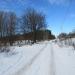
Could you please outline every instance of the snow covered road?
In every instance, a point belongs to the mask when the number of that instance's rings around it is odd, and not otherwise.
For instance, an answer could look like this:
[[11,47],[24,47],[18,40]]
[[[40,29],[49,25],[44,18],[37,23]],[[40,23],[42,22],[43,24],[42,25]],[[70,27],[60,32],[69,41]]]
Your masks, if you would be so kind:
[[28,64],[24,66],[13,75],[55,75],[55,71],[54,68],[55,70],[54,61],[53,49],[51,43],[46,44],[43,48],[42,48],[38,54],[34,56],[34,57]]
[[[51,66],[52,62],[51,64],[51,55],[50,48],[50,44],[47,44],[47,46],[43,51],[33,63],[30,68],[30,69],[26,71],[25,75],[53,75],[49,72],[53,71],[50,69],[52,69]],[[24,75],[24,73],[22,74]]]
[[75,75],[75,51],[72,50],[72,47],[65,46],[63,47],[59,47],[58,44],[53,43],[50,41],[44,41],[46,42],[42,42],[38,44],[33,44],[35,45],[29,46],[30,45],[19,47],[15,47],[15,51],[16,50],[19,52],[16,55],[5,57],[1,55],[0,56],[1,61],[0,62],[0,75]]
[[[42,56],[40,56],[47,46],[47,42],[40,50],[30,61],[31,62],[26,63],[28,64],[23,65],[23,67],[16,72],[15,73],[14,75],[26,75],[26,73],[29,73],[31,74],[31,73],[27,71],[33,71],[37,72],[37,71],[35,67],[38,66],[40,66],[38,64],[40,61],[39,57],[40,58]],[[37,61],[39,58],[39,61],[38,63]],[[33,63],[36,62],[36,65]],[[31,67],[34,67],[34,68],[31,69]],[[41,62],[40,64],[41,67]],[[28,75],[29,74],[27,74],[27,75]],[[33,74],[32,73],[32,75],[33,75]]]

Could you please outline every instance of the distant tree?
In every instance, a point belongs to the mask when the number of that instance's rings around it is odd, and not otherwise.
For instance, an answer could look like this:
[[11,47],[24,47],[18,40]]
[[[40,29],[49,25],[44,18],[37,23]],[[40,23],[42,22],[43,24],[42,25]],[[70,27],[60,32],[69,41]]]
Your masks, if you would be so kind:
[[6,12],[0,11],[0,33],[1,37],[14,35],[15,34],[15,30],[16,20],[16,15],[14,13],[10,12]]
[[3,21],[4,17],[4,12],[2,11],[0,11],[0,37],[4,36],[3,35],[3,23],[4,19]]
[[68,34],[69,38],[71,38],[75,37],[75,29],[73,29],[73,31]]
[[75,29],[73,29],[73,31],[71,33],[71,37],[75,37]]
[[10,37],[9,42],[10,40],[10,45],[12,45],[13,40],[14,40],[12,36],[15,35],[15,31],[16,21],[16,14],[12,12],[9,12],[8,21],[8,36]]
[[33,32],[33,41],[36,42],[36,31],[42,29],[42,28],[46,28],[47,25],[46,24],[45,16],[42,14],[33,9],[28,9],[26,13],[22,16],[23,22],[23,26],[22,27],[25,33],[26,31],[30,32]]
[[16,14],[12,12],[9,12],[9,16],[8,25],[9,36],[15,35],[15,31],[16,21]]
[[8,24],[9,20],[8,22],[9,15],[8,12],[4,12],[3,25],[3,37],[9,36],[8,35]]
[[16,34],[20,35],[23,31],[22,30],[22,25],[21,27],[22,23],[22,19],[19,17],[16,18],[16,23],[15,30]]
[[73,29],[72,33],[75,33],[75,29]]
[[66,33],[60,33],[58,36],[59,39],[66,39],[67,35]]

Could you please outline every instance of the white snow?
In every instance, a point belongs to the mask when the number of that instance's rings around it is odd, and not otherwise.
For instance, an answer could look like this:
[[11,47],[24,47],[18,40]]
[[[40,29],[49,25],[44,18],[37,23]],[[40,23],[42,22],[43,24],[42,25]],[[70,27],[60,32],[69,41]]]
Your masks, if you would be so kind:
[[71,46],[59,46],[58,43],[54,43],[51,41],[44,41],[46,42],[37,43],[39,44],[29,45],[24,45],[20,47],[16,46],[15,45],[13,49],[12,47],[12,51],[9,54],[5,53],[0,53],[0,75],[75,75],[75,52]]
[[54,57],[55,65],[55,70],[56,74],[54,75],[75,75],[75,52],[71,46],[70,47],[68,46],[60,48],[57,44],[56,46],[52,47],[55,49],[53,49],[54,51],[54,55],[55,59]]

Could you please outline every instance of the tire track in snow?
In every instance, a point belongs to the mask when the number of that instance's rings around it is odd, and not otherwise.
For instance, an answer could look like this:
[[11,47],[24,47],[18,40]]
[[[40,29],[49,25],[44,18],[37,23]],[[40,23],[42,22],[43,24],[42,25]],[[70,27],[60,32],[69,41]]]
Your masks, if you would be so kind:
[[30,68],[30,67],[33,63],[38,57],[45,49],[46,48],[48,43],[46,43],[44,47],[41,49],[40,50],[31,60],[26,66],[26,64],[20,69],[15,73],[11,75],[22,75],[23,73],[24,72]]
[[55,63],[54,59],[55,61],[54,56],[53,47],[51,43],[50,42],[51,48],[51,60],[50,64],[51,62],[50,69],[51,67],[50,71],[50,75],[55,75]]

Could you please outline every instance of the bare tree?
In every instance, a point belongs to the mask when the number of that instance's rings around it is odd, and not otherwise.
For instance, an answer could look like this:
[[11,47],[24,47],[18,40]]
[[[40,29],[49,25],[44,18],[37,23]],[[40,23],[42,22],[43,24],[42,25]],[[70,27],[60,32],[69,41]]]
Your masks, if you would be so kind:
[[4,12],[3,25],[3,37],[4,37],[8,36],[8,21],[9,13],[8,12]]
[[10,45],[12,45],[13,40],[14,40],[12,36],[15,35],[15,31],[16,21],[16,14],[12,12],[9,12],[8,21],[8,36],[10,37],[9,42],[10,40]]
[[9,36],[15,35],[15,31],[16,19],[16,14],[12,12],[9,12],[9,17],[8,26]]
[[67,33],[60,33],[58,36],[59,39],[66,39],[67,37]]
[[45,16],[42,14],[33,9],[27,9],[27,11],[22,17],[23,22],[22,27],[22,28],[24,31],[24,32],[28,31],[29,32],[33,32],[33,42],[36,42],[36,32],[37,30],[41,30],[42,28],[46,28],[46,23]]
[[0,36],[2,39],[3,33],[3,23],[4,19],[3,21],[4,17],[4,12],[2,11],[0,11]]

